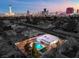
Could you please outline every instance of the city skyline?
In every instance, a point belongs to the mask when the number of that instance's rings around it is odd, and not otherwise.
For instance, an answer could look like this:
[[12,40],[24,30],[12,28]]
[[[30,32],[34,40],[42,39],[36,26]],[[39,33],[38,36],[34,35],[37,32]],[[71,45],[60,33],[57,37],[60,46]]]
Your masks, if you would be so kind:
[[0,3],[0,12],[8,12],[8,7],[10,3],[13,4],[12,5],[13,11],[16,12],[26,12],[28,10],[32,12],[37,12],[41,11],[45,8],[47,8],[50,12],[61,11],[65,11],[67,7],[73,7],[75,10],[79,8],[79,3],[78,5],[79,1],[79,0],[11,0],[12,1],[10,2],[10,0],[5,1],[6,0],[1,0]]

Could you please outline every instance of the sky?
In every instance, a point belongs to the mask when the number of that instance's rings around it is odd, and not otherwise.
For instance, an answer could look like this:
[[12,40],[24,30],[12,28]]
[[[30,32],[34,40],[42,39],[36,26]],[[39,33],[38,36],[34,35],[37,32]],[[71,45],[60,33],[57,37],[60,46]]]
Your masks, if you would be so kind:
[[79,8],[79,0],[0,0],[0,12],[8,12],[9,7],[8,9],[8,7],[11,2],[12,6],[12,10],[15,12],[26,12],[28,10],[32,12],[36,12],[41,11],[45,8],[47,8],[50,12],[61,11],[65,11],[67,7],[73,7],[75,10]]

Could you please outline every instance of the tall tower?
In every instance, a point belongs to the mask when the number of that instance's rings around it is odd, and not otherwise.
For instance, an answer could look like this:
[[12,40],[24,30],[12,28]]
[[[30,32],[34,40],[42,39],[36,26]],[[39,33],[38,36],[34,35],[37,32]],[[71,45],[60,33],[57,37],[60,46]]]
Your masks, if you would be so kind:
[[10,3],[9,8],[9,12],[11,15],[12,11],[12,5]]
[[9,4],[9,9],[8,13],[4,14],[7,16],[14,16],[15,15],[12,11],[12,7],[11,0],[8,1],[10,1]]

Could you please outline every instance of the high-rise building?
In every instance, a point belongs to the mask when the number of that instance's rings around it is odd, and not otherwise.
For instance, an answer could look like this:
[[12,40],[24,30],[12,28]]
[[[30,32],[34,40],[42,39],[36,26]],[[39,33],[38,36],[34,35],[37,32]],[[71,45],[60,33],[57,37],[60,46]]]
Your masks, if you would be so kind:
[[48,11],[45,7],[43,11],[42,10],[42,15],[46,16],[47,14],[48,16]]
[[48,11],[46,10],[48,9],[44,8],[44,12]]
[[73,14],[74,12],[74,8],[72,7],[68,7],[66,10],[66,14]]
[[77,9],[77,14],[79,14],[79,9]]
[[30,11],[28,10],[27,9],[27,14],[25,15],[29,16],[30,15]]

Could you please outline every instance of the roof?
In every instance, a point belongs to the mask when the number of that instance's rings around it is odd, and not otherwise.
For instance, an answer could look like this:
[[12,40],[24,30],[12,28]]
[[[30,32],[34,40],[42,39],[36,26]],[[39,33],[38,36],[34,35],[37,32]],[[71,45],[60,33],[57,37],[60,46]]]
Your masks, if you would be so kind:
[[52,35],[48,34],[44,34],[44,35],[36,37],[36,39],[38,42],[45,41],[43,42],[48,42],[48,43],[52,42],[56,40],[59,40],[59,37]]

